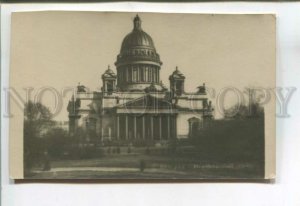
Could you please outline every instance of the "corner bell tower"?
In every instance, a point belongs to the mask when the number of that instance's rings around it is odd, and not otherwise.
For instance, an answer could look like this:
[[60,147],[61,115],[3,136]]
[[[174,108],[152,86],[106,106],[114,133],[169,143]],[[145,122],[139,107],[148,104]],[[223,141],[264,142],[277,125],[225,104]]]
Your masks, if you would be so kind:
[[179,71],[177,65],[176,68],[174,72],[169,76],[170,84],[170,89],[174,96],[175,95],[179,96],[182,95],[184,92],[184,86],[185,76]]
[[115,91],[116,91],[116,78],[117,78],[115,73],[110,69],[110,66],[108,66],[108,68],[104,73],[102,76],[102,81],[103,83],[102,90],[105,94],[110,95]]

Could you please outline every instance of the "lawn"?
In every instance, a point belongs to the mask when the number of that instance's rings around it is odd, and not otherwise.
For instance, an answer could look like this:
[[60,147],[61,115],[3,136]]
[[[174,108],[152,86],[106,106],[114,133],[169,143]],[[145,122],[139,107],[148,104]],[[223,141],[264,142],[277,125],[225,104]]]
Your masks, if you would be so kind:
[[[51,171],[43,171],[39,168],[36,168],[29,178],[66,179],[99,179],[103,178],[124,179],[145,179],[171,179],[176,178],[180,179],[207,178],[214,179],[223,178],[227,179],[234,178],[243,178],[246,176],[250,178],[257,178],[256,166],[252,164],[240,163],[209,163],[188,158],[178,158],[170,156],[149,155],[143,154],[110,154],[100,158],[76,160],[61,160],[51,161]],[[145,164],[143,173],[140,169],[141,161]]]

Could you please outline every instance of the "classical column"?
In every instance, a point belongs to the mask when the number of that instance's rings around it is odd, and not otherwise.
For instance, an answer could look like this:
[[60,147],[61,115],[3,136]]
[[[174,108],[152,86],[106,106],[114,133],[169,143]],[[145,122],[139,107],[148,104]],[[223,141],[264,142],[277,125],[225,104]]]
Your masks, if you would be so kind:
[[128,117],[129,116],[125,115],[125,128],[126,126],[125,131],[126,129],[125,134],[125,139],[128,139]]
[[158,67],[158,82],[160,82],[160,69]]
[[151,137],[153,141],[153,133],[154,135],[153,126],[153,117],[154,116],[150,115],[151,125]]
[[177,138],[177,126],[176,115],[172,115],[173,125],[172,123],[173,127],[172,125],[174,132],[174,138]]
[[147,79],[148,73],[148,67],[146,66],[144,70],[144,82],[148,82],[148,77]]
[[151,82],[151,67],[149,65],[148,72],[147,76],[148,74],[148,82]]
[[162,125],[161,116],[159,116],[159,133],[160,141],[162,138]]
[[102,126],[103,128],[102,123],[102,118],[103,118],[101,115],[100,124],[100,137],[102,142],[103,140],[103,131]]
[[134,138],[136,139],[137,138],[137,134],[136,121],[136,116],[134,116]]
[[104,88],[103,88],[106,93],[107,84],[105,80],[104,83]]
[[167,131],[168,139],[170,139],[170,115],[168,115],[167,120]]
[[108,139],[111,140],[111,127],[108,127]]
[[143,137],[141,138],[145,139],[145,116],[144,113],[142,118],[143,124],[143,128],[142,133]]
[[136,75],[135,68],[133,67],[131,67],[131,71],[132,81],[130,82],[135,82],[136,78],[135,80],[135,73]]
[[120,137],[118,136],[120,135],[119,126],[119,115],[117,115],[117,122],[116,120],[117,124],[116,122],[117,126],[117,141]]

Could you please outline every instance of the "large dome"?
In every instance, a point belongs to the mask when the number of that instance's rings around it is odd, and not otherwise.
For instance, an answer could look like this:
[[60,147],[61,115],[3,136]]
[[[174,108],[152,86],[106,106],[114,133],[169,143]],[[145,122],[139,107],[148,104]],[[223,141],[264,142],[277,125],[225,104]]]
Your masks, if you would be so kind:
[[116,65],[120,65],[130,63],[134,63],[134,61],[150,61],[159,65],[161,64],[159,55],[157,53],[155,48],[154,43],[150,35],[143,31],[141,25],[141,20],[138,15],[134,18],[133,23],[134,27],[132,31],[128,35],[127,34],[123,40],[121,47],[120,54],[118,55]]
[[135,29],[125,37],[122,43],[121,49],[121,53],[129,49],[131,49],[134,47],[146,47],[149,49],[155,50],[154,44],[152,38],[145,32],[140,29]]
[[133,24],[134,28],[129,34],[125,36],[122,43],[120,52],[115,63],[117,70],[117,85],[120,90],[129,91],[142,91],[146,89],[152,85],[152,87],[158,87],[162,90],[163,89],[160,85],[160,67],[162,63],[160,60],[159,54],[156,51],[153,40],[147,33],[142,30],[141,24],[141,20],[138,15],[133,19]]

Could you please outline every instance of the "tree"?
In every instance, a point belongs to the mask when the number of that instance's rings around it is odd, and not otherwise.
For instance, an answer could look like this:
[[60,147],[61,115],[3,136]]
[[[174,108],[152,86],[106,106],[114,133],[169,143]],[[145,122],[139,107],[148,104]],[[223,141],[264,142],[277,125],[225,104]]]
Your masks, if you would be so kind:
[[48,131],[45,135],[46,148],[48,152],[49,155],[54,158],[59,158],[63,157],[65,152],[67,151],[70,139],[66,130],[63,129],[58,127],[55,127]]
[[247,105],[235,105],[225,111],[225,113],[224,117],[227,118],[240,119],[252,117],[263,117],[264,115],[264,109],[256,102],[254,102]]
[[45,106],[40,103],[34,103],[31,101],[25,104],[24,113],[24,164],[25,172],[33,167],[35,163],[39,162],[42,158],[44,151],[45,147],[43,139],[41,137],[44,131],[51,126],[52,122],[52,115],[49,109]]

